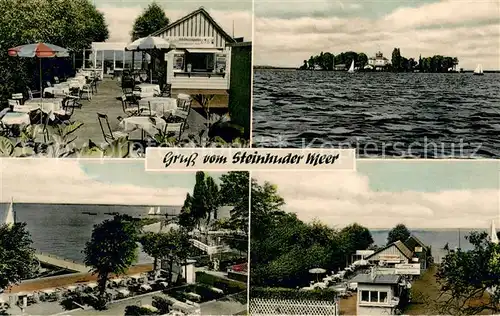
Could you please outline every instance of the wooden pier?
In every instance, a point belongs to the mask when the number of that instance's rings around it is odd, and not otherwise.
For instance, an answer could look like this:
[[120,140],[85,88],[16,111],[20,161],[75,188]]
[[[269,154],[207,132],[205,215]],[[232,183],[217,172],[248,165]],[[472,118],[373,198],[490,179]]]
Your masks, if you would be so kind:
[[73,261],[73,260],[61,258],[53,255],[42,253],[36,253],[36,256],[40,263],[43,265],[55,268],[59,268],[73,272],[84,273],[89,272],[89,268],[84,265],[84,264]]

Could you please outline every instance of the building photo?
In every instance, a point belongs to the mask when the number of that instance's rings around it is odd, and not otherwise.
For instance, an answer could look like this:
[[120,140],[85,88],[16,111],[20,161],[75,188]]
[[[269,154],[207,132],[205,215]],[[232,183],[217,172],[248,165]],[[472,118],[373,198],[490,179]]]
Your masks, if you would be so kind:
[[[229,315],[246,312],[248,267],[248,224],[249,176],[247,172],[210,173],[206,172],[190,172],[161,174],[145,172],[142,161],[128,160],[102,162],[97,160],[9,159],[0,161],[2,184],[0,195],[0,254],[3,259],[0,268],[0,311],[7,315]],[[47,171],[58,180],[47,183]]]
[[453,161],[357,160],[357,171],[335,172],[294,171],[282,172],[275,171],[253,172],[250,241],[250,292],[249,311],[251,315],[472,315],[480,311],[485,314],[498,314],[498,254],[500,250],[498,228],[500,199],[498,163],[494,161]]
[[[106,0],[62,1],[56,9],[46,1],[16,1],[3,3],[1,9],[6,15],[5,39],[0,57],[0,71],[5,74],[0,93],[0,136],[5,148],[0,155],[4,157],[44,157],[57,158],[70,157],[143,158],[147,147],[178,147],[249,146],[252,65],[252,26],[251,1],[235,2],[189,2],[141,1],[117,6],[115,2]],[[20,21],[23,10],[47,15],[48,19],[38,25]],[[49,36],[44,30],[54,28],[61,30],[57,35]],[[71,8],[71,18],[66,20],[60,12]],[[29,27],[34,35],[23,35],[17,31]],[[22,10],[17,10],[16,3],[24,5]],[[20,135],[30,135],[28,141]],[[69,125],[67,132],[61,131]]]

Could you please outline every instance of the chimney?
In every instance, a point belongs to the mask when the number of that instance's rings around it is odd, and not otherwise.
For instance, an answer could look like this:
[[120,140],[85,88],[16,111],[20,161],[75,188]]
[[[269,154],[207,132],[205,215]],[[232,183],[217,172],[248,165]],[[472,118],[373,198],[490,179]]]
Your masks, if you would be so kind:
[[372,266],[370,272],[370,276],[372,280],[374,280],[376,275],[375,271],[375,267]]

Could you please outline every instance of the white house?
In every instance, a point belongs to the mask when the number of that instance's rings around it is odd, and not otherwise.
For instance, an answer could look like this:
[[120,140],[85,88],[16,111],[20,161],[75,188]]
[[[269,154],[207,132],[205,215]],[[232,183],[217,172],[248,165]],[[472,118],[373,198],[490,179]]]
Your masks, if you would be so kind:
[[352,282],[357,282],[357,315],[394,315],[400,301],[399,297],[400,293],[400,289],[399,284],[402,280],[402,276],[394,274],[390,275],[377,275],[372,272],[371,274],[361,274],[352,279]]
[[380,51],[376,53],[375,57],[373,57],[369,58],[368,63],[368,65],[378,70],[382,69],[390,65],[390,63],[388,59],[384,57],[382,51],[381,53]]
[[203,7],[155,32],[151,35],[164,38],[170,42],[173,49],[166,54],[165,58],[167,65],[167,83],[171,84],[173,93],[183,93],[192,94],[201,90],[210,90],[212,94],[226,94],[229,88],[230,76],[231,52],[230,44],[235,43],[235,39],[223,30],[208,13]]

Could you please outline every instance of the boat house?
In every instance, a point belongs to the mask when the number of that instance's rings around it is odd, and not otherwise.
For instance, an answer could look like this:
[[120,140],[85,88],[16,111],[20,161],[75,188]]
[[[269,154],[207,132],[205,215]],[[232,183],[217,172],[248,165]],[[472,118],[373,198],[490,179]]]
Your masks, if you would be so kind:
[[370,262],[370,263],[377,264],[380,266],[391,267],[395,267],[396,264],[407,264],[413,262],[413,253],[404,243],[400,241],[396,241],[377,251],[364,259]]
[[387,58],[383,56],[383,53],[379,51],[375,55],[375,57],[372,57],[368,59],[368,64],[372,69],[379,70],[379,71],[382,70],[386,69],[390,64],[390,62]]
[[173,94],[184,93],[188,94],[207,93],[218,95],[226,95],[229,88],[231,63],[231,44],[236,43],[237,40],[224,31],[220,26],[203,7],[153,33],[152,36],[162,37],[170,42],[172,48],[165,56],[167,71],[166,83],[171,84]]

